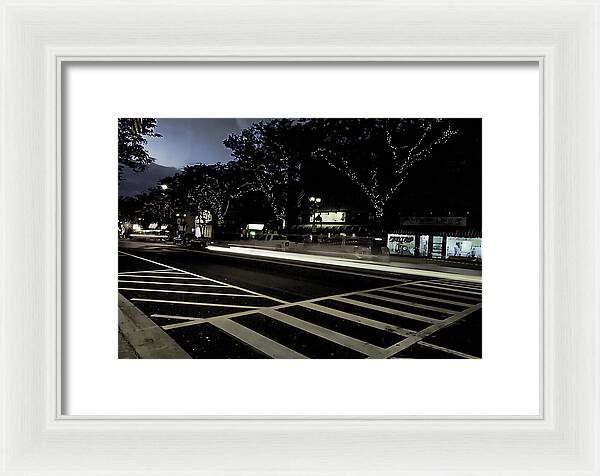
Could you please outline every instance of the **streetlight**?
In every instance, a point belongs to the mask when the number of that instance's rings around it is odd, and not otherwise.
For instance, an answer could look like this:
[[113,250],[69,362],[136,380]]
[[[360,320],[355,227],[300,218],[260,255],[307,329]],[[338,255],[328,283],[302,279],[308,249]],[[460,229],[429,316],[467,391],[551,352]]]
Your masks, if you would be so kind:
[[170,238],[174,240],[175,232],[178,227],[177,218],[174,218],[173,213],[173,209],[171,205],[171,201],[168,196],[165,192],[169,189],[168,185],[164,184],[160,184],[160,188],[162,189],[163,195],[167,200],[167,206],[168,220],[170,224],[171,229],[169,231]]
[[311,205],[312,213],[313,217],[312,232],[315,233],[316,231],[316,214],[322,200],[320,197],[316,197],[312,196],[308,198]]

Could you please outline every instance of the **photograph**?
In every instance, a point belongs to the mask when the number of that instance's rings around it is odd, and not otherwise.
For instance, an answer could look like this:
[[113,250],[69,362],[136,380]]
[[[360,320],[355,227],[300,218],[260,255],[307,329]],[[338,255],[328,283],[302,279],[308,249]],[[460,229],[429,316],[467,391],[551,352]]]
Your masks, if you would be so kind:
[[118,251],[118,359],[484,359],[482,348],[482,118],[413,118],[118,118]]

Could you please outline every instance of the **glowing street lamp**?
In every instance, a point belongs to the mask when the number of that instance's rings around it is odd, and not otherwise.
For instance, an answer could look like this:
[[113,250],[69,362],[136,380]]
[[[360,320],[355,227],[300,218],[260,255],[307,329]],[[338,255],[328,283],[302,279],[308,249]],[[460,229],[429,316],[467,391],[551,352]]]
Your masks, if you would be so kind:
[[167,190],[168,188],[169,187],[165,184],[161,184],[160,186],[162,190]]
[[311,204],[313,218],[312,231],[313,233],[316,232],[316,214],[318,210],[319,206],[322,201],[321,197],[316,197],[312,196],[308,199]]

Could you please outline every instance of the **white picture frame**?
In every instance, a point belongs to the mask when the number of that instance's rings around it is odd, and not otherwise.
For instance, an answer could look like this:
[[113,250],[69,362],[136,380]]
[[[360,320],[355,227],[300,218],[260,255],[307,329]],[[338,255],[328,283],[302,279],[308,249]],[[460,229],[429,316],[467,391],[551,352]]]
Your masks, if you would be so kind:
[[[367,474],[600,475],[599,390],[598,275],[600,252],[596,244],[599,231],[600,81],[600,5],[596,2],[549,1],[458,2],[299,2],[256,1],[154,2],[131,1],[116,3],[88,0],[69,3],[41,0],[1,3],[2,39],[1,74],[2,100],[0,193],[2,252],[1,277],[1,439],[0,474],[56,475],[61,474]],[[60,68],[68,61],[536,61],[542,69],[542,204],[543,416],[537,419],[412,418],[408,419],[304,419],[66,418],[60,414],[61,173]]]

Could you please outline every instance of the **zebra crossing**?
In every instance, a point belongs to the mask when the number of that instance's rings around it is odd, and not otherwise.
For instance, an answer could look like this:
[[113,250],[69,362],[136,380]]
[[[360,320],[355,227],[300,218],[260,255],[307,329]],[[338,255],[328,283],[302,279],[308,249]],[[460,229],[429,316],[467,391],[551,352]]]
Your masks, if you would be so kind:
[[481,358],[481,283],[447,279],[400,280],[385,286],[290,302],[197,274],[140,258],[141,262],[135,269],[119,272],[119,292],[146,314],[185,350],[193,358],[477,358]]

